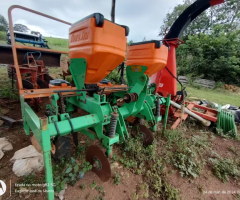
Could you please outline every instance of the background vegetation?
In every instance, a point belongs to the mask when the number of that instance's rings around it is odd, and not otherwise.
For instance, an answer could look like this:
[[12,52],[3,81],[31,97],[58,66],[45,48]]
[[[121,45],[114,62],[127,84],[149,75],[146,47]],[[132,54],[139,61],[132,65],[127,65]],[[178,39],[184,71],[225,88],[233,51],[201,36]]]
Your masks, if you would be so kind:
[[[186,42],[178,47],[177,52],[178,75],[187,75],[193,77],[199,77],[222,82],[227,84],[240,85],[240,79],[238,78],[240,75],[240,20],[240,0],[227,0],[225,3],[211,8],[206,11],[194,20],[184,32],[181,38]],[[159,36],[164,37],[166,28],[171,26],[178,17],[188,6],[194,2],[194,0],[184,0],[182,4],[175,6],[172,12],[168,13],[164,20],[162,27],[161,25]]]

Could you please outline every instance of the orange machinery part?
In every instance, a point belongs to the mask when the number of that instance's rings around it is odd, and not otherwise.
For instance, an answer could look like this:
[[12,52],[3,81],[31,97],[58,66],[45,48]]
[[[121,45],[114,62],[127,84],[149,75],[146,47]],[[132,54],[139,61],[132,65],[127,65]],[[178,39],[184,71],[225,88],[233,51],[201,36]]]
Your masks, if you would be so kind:
[[165,45],[161,45],[158,49],[153,42],[149,41],[149,43],[141,44],[141,43],[131,46],[129,46],[127,54],[127,66],[132,65],[138,65],[147,66],[148,69],[146,70],[145,74],[146,74],[150,77],[157,72],[161,70],[165,67],[167,63],[168,53],[168,49]]
[[125,59],[126,51],[127,39],[125,35],[125,28],[118,25],[105,19],[102,27],[96,27],[96,19],[93,17],[90,18],[85,20],[78,23],[73,24],[69,31],[69,58],[85,58],[87,62],[87,68],[85,82],[87,84],[94,84],[99,82],[103,79]]

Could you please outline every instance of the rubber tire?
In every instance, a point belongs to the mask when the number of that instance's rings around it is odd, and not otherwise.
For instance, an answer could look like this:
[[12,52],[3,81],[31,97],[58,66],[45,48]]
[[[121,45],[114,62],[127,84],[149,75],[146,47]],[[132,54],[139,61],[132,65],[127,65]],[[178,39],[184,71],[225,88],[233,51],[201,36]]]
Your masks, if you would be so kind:
[[55,146],[55,153],[52,152],[51,154],[53,159],[54,159],[58,160],[62,158],[62,157],[69,158],[71,157],[72,150],[71,139],[69,136],[62,136],[58,137],[54,139],[53,143]]

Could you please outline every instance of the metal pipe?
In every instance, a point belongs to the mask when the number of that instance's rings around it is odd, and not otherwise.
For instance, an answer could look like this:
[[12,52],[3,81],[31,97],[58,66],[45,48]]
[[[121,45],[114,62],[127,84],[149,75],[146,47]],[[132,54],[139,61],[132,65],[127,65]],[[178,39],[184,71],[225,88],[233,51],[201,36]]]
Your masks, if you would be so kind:
[[53,93],[63,93],[72,92],[76,92],[89,91],[98,91],[95,89],[80,89],[78,90],[54,90]]
[[[206,120],[192,112],[185,107],[184,108],[184,112],[185,112],[194,118],[202,122],[203,125],[208,127],[209,126],[211,125],[211,122],[207,120]],[[180,109],[181,109],[181,105],[178,104],[172,101],[170,101],[171,105],[172,105],[177,108]]]

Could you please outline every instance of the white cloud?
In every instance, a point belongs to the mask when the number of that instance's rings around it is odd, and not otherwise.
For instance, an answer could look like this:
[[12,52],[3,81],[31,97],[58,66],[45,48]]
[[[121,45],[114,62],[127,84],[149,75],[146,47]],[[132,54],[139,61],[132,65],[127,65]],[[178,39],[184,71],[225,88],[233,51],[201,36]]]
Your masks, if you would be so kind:
[[35,31],[39,32],[44,36],[50,36],[60,38],[68,38],[68,36],[66,35],[61,35],[55,34],[57,33],[53,30],[55,29],[44,29],[38,26],[30,24],[25,20],[21,19],[16,20],[14,23],[17,24],[22,24],[26,26],[31,30],[29,31]]
[[[117,23],[129,26],[130,32],[128,39],[137,42],[142,41],[145,36],[148,40],[161,38],[157,37],[159,30],[164,18],[170,9],[171,10],[176,5],[182,2],[182,0],[116,0],[116,23]],[[7,11],[8,7],[15,4],[19,4],[29,8],[55,17],[73,23],[86,16],[95,12],[99,12],[103,14],[105,18],[110,19],[111,4],[111,0],[50,0],[52,1],[46,0],[37,1],[29,0],[0,0],[0,14],[3,14],[7,19]],[[31,29],[41,32],[44,36],[48,36],[68,38],[68,32],[69,26],[48,19],[17,9],[13,11],[13,19],[14,23],[19,23],[21,22],[26,25]]]

